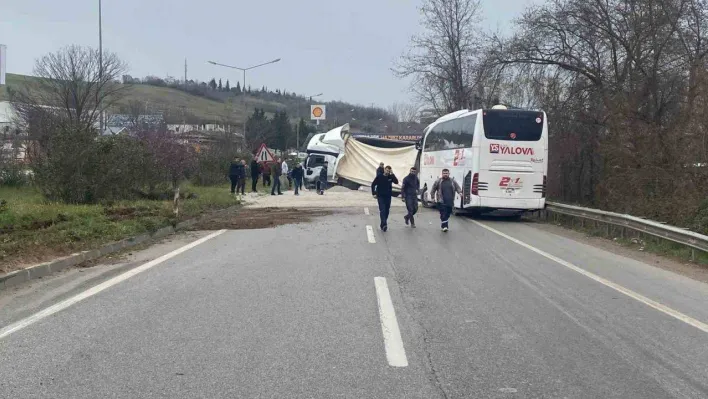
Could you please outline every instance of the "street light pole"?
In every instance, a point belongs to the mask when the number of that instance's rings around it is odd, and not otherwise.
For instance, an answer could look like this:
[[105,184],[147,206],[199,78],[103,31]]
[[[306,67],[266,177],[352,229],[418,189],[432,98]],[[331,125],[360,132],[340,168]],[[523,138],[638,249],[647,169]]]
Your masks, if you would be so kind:
[[[97,107],[100,107],[99,101],[100,97],[100,89],[102,85],[103,70],[102,57],[102,0],[98,0],[98,6],[99,28],[99,83],[97,92],[96,97]],[[99,119],[100,134],[103,135],[104,130],[103,121],[103,112],[99,109],[100,112]]]
[[242,97],[244,109],[244,116],[243,127],[244,141],[246,138],[246,126],[247,114],[248,112],[246,108],[246,71],[281,61],[281,57],[271,61],[256,65],[245,68],[238,67],[230,65],[223,64],[212,61],[208,61],[210,64],[239,70],[243,72],[243,78]]
[[[300,120],[298,120],[298,122],[296,126],[296,147],[298,151],[300,150],[299,143],[299,134]],[[309,96],[309,101],[311,104],[313,96],[314,97],[318,97],[323,95],[323,93],[320,93],[315,95]],[[299,111],[299,106],[298,108],[298,118],[300,119],[301,117]]]

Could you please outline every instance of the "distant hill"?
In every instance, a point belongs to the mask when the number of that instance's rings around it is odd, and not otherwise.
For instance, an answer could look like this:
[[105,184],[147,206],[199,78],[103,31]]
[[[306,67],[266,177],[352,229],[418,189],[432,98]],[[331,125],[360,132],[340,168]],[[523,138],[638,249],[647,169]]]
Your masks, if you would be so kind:
[[[131,84],[126,96],[110,111],[123,114],[129,103],[137,101],[145,104],[145,114],[162,113],[168,123],[207,123],[228,124],[240,126],[248,115],[252,114],[255,108],[263,108],[268,115],[278,110],[286,110],[291,120],[295,121],[298,117],[309,118],[310,104],[309,99],[292,93],[285,93],[278,90],[274,92],[263,88],[245,95],[231,91],[218,91],[199,85],[194,85],[189,88],[169,87],[165,84],[156,85],[145,83]],[[327,122],[321,123],[320,130],[350,122],[353,128],[372,132],[385,131],[395,118],[383,109],[362,106],[337,101],[324,103],[327,107]],[[0,87],[0,100],[9,100],[7,88],[20,88],[38,78],[31,76],[12,74],[6,74],[7,86]],[[195,87],[199,90],[195,94],[191,89]]]

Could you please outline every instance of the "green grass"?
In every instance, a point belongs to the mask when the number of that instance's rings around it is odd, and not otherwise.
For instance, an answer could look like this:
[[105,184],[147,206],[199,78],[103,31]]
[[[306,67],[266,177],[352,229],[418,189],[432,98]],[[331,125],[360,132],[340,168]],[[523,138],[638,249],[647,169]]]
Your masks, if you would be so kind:
[[[160,87],[141,84],[131,85],[124,98],[117,105],[126,104],[130,101],[136,100],[147,104],[150,109],[169,109],[173,115],[181,115],[182,109],[202,120],[214,123],[222,123],[226,120],[233,124],[241,124],[244,119],[244,106],[240,97],[235,99],[234,104],[214,100],[190,94],[183,91],[165,87]],[[0,87],[0,101],[9,100],[7,87],[18,89],[27,85],[38,79],[37,77],[13,74],[6,74],[7,85]],[[249,115],[257,107],[266,109],[267,111],[285,108],[283,104],[247,96],[245,109]]]
[[[8,202],[0,211],[0,272],[6,272],[23,265],[36,263],[75,252],[95,248],[100,245],[144,233],[151,232],[177,222],[172,214],[172,201],[150,201],[146,200],[117,202],[109,206],[99,205],[71,205],[47,202],[34,188],[0,188],[0,198]],[[230,194],[228,185],[211,187],[184,186],[181,192],[197,194],[197,198],[182,201],[180,220],[192,218],[210,210],[221,209],[235,205],[238,201]]]

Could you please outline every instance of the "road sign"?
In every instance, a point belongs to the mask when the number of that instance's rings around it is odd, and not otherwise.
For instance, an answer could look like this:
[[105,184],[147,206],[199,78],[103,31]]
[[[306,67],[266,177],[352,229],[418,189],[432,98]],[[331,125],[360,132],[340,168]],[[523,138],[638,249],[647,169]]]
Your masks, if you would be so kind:
[[324,105],[311,105],[311,120],[317,120],[317,121],[326,119],[326,106]]
[[262,144],[261,144],[256,154],[256,155],[258,162],[262,162],[265,163],[270,162],[274,162],[275,158],[272,153],[267,147],[265,143],[264,143]]

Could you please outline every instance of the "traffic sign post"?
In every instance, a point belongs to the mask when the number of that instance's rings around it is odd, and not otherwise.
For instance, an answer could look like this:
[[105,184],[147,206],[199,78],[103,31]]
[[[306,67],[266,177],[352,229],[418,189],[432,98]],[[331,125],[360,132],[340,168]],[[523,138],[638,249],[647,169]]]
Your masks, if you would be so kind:
[[256,153],[256,157],[259,163],[268,163],[275,162],[275,158],[272,153],[267,147],[265,143],[262,143]]

